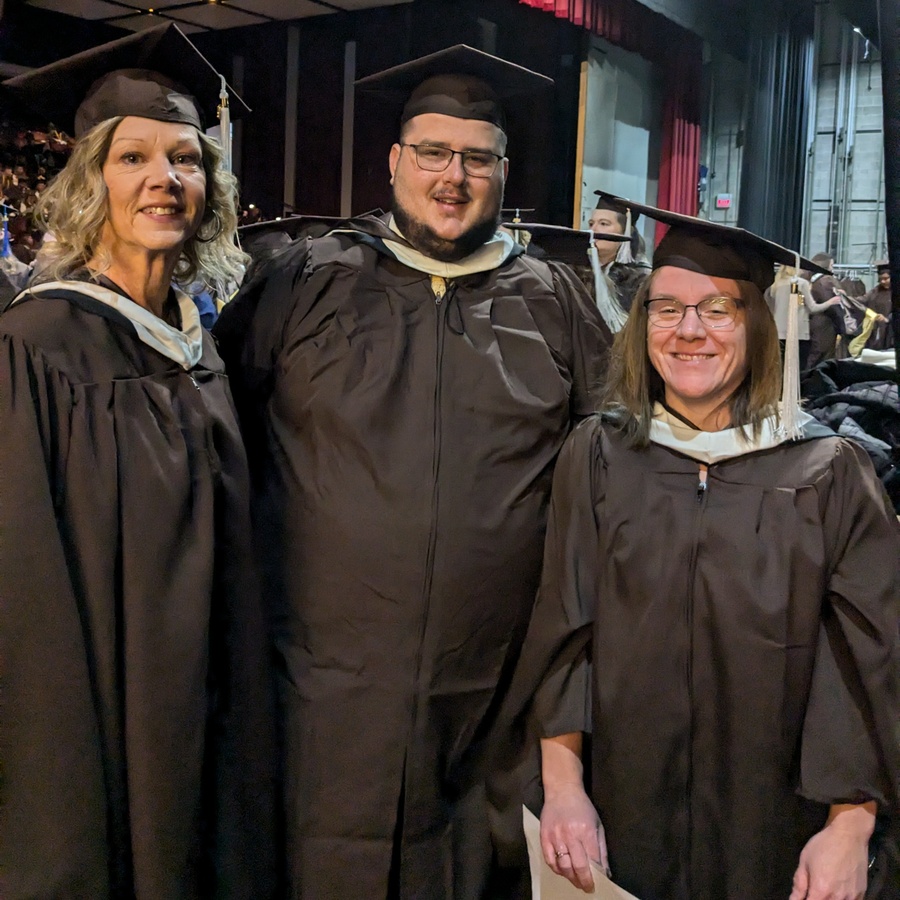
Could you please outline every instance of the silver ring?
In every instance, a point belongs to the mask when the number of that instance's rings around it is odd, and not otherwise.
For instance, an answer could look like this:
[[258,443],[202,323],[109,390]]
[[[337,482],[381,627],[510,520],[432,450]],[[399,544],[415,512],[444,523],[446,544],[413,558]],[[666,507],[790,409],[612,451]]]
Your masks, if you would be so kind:
[[556,851],[556,858],[558,859],[564,856],[570,855],[568,850],[564,848],[561,850]]

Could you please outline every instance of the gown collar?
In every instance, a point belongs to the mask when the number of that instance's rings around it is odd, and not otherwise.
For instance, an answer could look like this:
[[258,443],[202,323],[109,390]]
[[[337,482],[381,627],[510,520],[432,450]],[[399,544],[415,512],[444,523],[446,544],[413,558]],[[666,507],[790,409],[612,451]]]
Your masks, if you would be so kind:
[[187,370],[197,365],[202,357],[203,346],[202,329],[199,314],[193,301],[185,293],[173,288],[179,308],[182,326],[180,330],[174,327],[122,294],[92,282],[69,280],[45,282],[28,288],[16,297],[13,304],[27,296],[63,291],[75,291],[87,295],[113,309],[129,321],[140,341]]
[[[694,429],[668,411],[660,402],[654,405],[653,418],[650,428],[650,440],[654,443],[668,448],[708,465],[778,446],[787,441],[787,437],[780,425],[778,416],[774,415],[764,420],[758,437],[744,436],[740,428],[731,428],[716,432],[707,432]],[[801,411],[799,423],[801,427],[814,421],[810,415]]]
[[498,230],[493,237],[471,254],[456,262],[443,262],[429,257],[410,246],[391,215],[389,222],[390,229],[397,235],[404,239],[403,243],[393,241],[385,242],[385,249],[400,262],[418,271],[434,276],[449,279],[491,270],[503,264],[515,250],[516,244],[510,235]]

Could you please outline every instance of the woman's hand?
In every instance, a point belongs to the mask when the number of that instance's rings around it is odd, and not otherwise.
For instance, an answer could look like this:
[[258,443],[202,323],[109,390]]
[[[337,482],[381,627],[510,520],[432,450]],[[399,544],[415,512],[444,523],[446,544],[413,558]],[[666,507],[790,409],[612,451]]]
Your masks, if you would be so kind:
[[604,833],[598,814],[582,786],[578,785],[563,785],[549,793],[545,793],[545,800],[541,816],[541,844],[545,859],[553,871],[561,875],[586,892],[590,892],[595,888],[589,860],[597,861],[604,870],[608,872],[607,853]]
[[793,879],[793,889],[789,900],[862,900],[866,891],[868,862],[868,842],[874,829],[875,815],[875,803],[833,806],[826,827],[812,837],[801,852],[799,864]]
[[604,833],[597,813],[583,788],[581,754],[582,734],[578,732],[541,740],[542,766],[542,778],[544,789],[544,804],[541,816],[541,843],[545,860],[554,872],[565,877],[586,892],[593,891],[594,883],[590,868],[590,860],[597,862],[608,873],[607,852]]

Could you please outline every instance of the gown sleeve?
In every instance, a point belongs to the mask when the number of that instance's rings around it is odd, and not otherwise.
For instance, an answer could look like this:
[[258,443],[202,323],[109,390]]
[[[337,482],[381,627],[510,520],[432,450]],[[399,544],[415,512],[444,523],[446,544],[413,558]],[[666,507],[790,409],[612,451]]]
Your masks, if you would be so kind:
[[213,329],[213,334],[228,374],[230,385],[248,452],[252,459],[260,435],[264,434],[263,422],[265,406],[272,391],[277,360],[286,342],[292,322],[296,319],[298,301],[301,297],[306,274],[310,240],[303,239],[295,242],[274,257],[254,276],[222,310]]
[[835,457],[832,488],[825,507],[826,538],[833,563],[823,609],[816,657],[802,735],[800,794],[823,803],[877,801],[880,809],[898,809],[898,787],[900,776],[900,666],[898,662],[898,617],[900,602],[900,529],[866,453],[851,441],[840,441]]
[[580,419],[597,411],[599,407],[599,399],[605,373],[607,353],[612,344],[613,337],[588,292],[569,267],[552,261],[547,261],[552,273],[556,295],[562,304],[569,321],[573,362],[570,406],[573,419]]
[[596,562],[597,530],[594,509],[598,462],[599,417],[591,417],[575,428],[562,449],[554,474],[541,584],[520,660],[513,692],[521,707],[530,709],[531,726],[541,738],[579,731],[590,731],[590,710],[591,632],[596,600]]
[[0,790],[0,861],[4,898],[67,896],[101,897],[109,894],[104,776],[98,723],[94,711],[83,628],[55,511],[57,460],[64,457],[72,399],[67,381],[17,338],[0,335],[0,532]]

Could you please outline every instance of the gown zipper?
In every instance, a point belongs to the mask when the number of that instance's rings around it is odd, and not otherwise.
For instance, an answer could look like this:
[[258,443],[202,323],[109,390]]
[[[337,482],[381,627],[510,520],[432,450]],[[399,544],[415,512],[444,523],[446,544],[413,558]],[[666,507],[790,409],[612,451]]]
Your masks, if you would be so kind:
[[[442,307],[442,301],[449,290],[447,282],[438,276],[432,276],[431,283],[435,306],[435,337],[436,345],[434,393],[433,446],[431,507],[428,543],[426,553],[420,633],[414,666],[414,690],[410,741],[414,736],[419,718],[419,698],[423,692],[421,681],[424,646],[429,618],[434,562],[436,550],[439,498],[439,478],[441,459],[442,427],[441,414],[442,383],[441,379],[445,332],[446,305]],[[410,776],[410,762],[408,754],[404,772],[404,783]],[[407,798],[414,796],[415,791],[404,791]],[[401,849],[404,843],[401,835]]]
[[689,567],[687,598],[685,612],[688,641],[686,671],[689,711],[688,755],[685,791],[687,825],[685,846],[686,862],[683,868],[685,881],[684,888],[686,897],[691,897],[692,887],[690,874],[693,855],[693,848],[690,836],[692,829],[692,811],[691,802],[693,786],[694,696],[693,688],[694,620],[694,593],[701,529],[709,494],[709,467],[701,464],[698,468],[698,478],[696,490],[696,509]]
[[441,309],[441,303],[450,288],[445,280],[438,276],[431,276],[431,282],[436,309],[435,322],[436,357],[435,366],[432,484],[431,509],[423,599],[422,627],[416,662],[416,676],[418,680],[423,654],[423,646],[430,605],[434,559],[436,549],[439,496],[439,476],[441,460],[442,427],[441,414],[442,386],[441,378],[445,332],[444,323],[447,306]]

